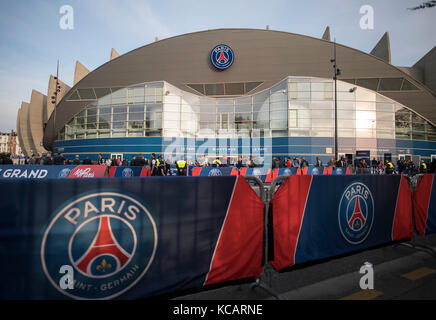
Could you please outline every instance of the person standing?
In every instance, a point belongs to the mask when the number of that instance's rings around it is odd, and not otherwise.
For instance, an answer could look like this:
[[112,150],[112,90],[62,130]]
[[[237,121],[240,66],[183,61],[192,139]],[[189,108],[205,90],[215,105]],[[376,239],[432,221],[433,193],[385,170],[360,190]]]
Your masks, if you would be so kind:
[[385,171],[386,169],[386,174],[392,174],[394,170],[393,170],[394,168],[392,163],[388,160],[386,160]]
[[79,155],[75,155],[75,159],[73,160],[73,164],[76,165],[80,165]]
[[213,166],[216,167],[222,166],[220,165],[222,164],[219,158],[218,156],[213,162]]
[[98,154],[97,163],[98,165],[102,165],[105,164],[105,160],[103,158],[101,153]]
[[82,162],[83,165],[92,165],[92,163],[90,159],[89,160],[88,156],[85,156],[85,158]]
[[186,176],[186,162],[183,157],[181,159],[176,162],[177,170],[177,174],[180,176]]
[[61,153],[58,153],[56,157],[54,159],[54,164],[57,165],[63,165],[65,160]]
[[375,174],[377,171],[377,166],[378,164],[376,159],[374,158],[376,157],[374,157],[371,162],[371,171],[372,169],[371,173]]
[[28,162],[29,165],[35,165],[36,163],[36,158],[35,154],[32,154],[32,155]]
[[157,175],[160,176],[166,176],[166,165],[164,161],[163,160],[161,155],[159,155],[157,162],[157,166],[158,170]]

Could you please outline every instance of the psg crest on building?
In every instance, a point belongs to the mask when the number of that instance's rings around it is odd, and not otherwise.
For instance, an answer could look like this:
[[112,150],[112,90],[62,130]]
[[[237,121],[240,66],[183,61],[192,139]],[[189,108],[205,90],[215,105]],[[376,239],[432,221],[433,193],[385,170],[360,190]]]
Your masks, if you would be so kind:
[[354,182],[345,189],[342,195],[339,206],[338,213],[339,226],[342,234],[346,241],[354,245],[362,243],[368,236],[371,230],[374,218],[374,204],[373,197],[369,188],[363,182]]
[[224,70],[228,68],[232,65],[234,58],[234,54],[231,48],[225,44],[221,44],[216,46],[212,49],[210,57],[212,63],[217,69]]
[[[156,224],[151,214],[141,202],[129,196],[113,192],[99,192],[80,196],[61,207],[51,220],[44,234],[41,245],[41,261],[43,270],[51,284],[60,292],[72,298],[79,299],[107,299],[117,297],[131,288],[145,275],[153,261],[156,252],[158,239]],[[58,272],[62,266],[71,266],[74,271],[74,287],[69,289],[61,289],[59,281],[62,275]]]

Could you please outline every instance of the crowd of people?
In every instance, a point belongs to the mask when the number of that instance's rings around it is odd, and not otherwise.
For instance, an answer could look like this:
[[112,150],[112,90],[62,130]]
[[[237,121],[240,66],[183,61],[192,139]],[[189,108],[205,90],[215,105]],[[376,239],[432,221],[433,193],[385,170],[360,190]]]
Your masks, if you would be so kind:
[[[224,166],[233,165],[238,168],[245,167],[258,167],[261,165],[250,158],[244,159],[240,155],[235,162],[231,164],[228,159],[226,163],[222,163],[219,157],[215,158],[212,162],[208,157],[200,157],[194,161],[190,160],[181,159],[174,161],[169,157],[163,159],[162,155],[151,154],[150,159],[145,158],[143,154],[133,155],[130,160],[126,158],[122,159],[120,155],[113,157],[108,157],[104,158],[102,154],[98,154],[97,158],[92,160],[87,156],[81,161],[78,154],[71,160],[64,157],[62,153],[57,153],[54,157],[48,153],[40,157],[33,155],[25,161],[26,164],[35,165],[90,165],[94,164],[105,165],[108,167],[119,166],[149,166],[152,175],[157,175],[161,176],[172,175],[171,166],[176,164],[177,174],[186,175],[186,170],[187,166]],[[364,159],[355,159],[353,164],[350,159],[342,157],[337,160],[331,158],[325,166],[318,156],[312,165],[319,167],[323,166],[349,168],[355,173],[388,174],[397,174],[414,175],[420,173],[435,173],[436,167],[436,158],[431,162],[421,161],[419,166],[409,159],[399,159],[395,164],[389,160],[382,161],[375,158],[368,161]],[[283,157],[272,157],[271,169],[297,167],[302,169],[310,165],[308,161],[303,157]],[[0,164],[12,164],[12,159],[5,157],[0,157]]]
[[[430,162],[420,161],[420,165],[416,166],[412,160],[399,159],[395,164],[390,160],[381,161],[374,158],[369,161],[362,158],[360,159],[355,159],[353,164],[349,159],[342,157],[338,160],[331,158],[327,163],[326,167],[334,167],[351,168],[355,173],[387,174],[397,174],[414,175],[420,173],[435,173],[436,169],[436,159],[434,159]],[[281,157],[273,157],[271,169],[287,167],[287,168],[294,167],[302,168],[309,166],[308,162],[304,157],[291,159],[291,157],[285,157],[282,161]],[[324,165],[318,156],[313,164],[316,168]]]

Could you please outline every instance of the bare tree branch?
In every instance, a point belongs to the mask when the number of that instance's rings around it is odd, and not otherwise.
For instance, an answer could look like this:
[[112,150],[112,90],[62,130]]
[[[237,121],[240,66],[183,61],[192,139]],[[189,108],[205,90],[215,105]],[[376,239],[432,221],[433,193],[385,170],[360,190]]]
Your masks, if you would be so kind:
[[415,10],[428,8],[435,7],[436,5],[436,0],[431,0],[433,1],[429,1],[425,2],[422,4],[416,7],[410,8],[407,9],[411,10]]

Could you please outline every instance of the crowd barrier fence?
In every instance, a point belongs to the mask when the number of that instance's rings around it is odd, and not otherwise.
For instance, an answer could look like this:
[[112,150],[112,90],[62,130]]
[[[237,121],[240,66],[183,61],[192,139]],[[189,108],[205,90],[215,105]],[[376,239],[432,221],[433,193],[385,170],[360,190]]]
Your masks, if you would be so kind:
[[[65,298],[82,299],[134,299],[162,295],[242,279],[258,279],[262,271],[264,211],[264,203],[243,177],[187,177],[183,179],[168,179],[163,176],[152,179],[90,179],[0,180],[2,218],[0,222],[0,259],[4,262],[0,266],[0,271],[4,276],[0,290],[0,299],[61,299]],[[73,285],[70,289],[66,271],[69,267],[73,273]]]
[[436,193],[435,180],[436,175],[432,174],[424,174],[417,179],[416,184],[417,184],[415,192],[413,194],[413,203],[415,219],[415,223],[418,234],[422,236],[436,233]]
[[[254,286],[266,290],[276,298],[281,298],[264,283],[271,276],[266,272],[267,266],[279,271],[298,264],[330,258],[400,241],[408,241],[414,237],[414,224],[419,235],[435,233],[435,206],[434,175],[425,175],[409,184],[404,176],[392,175],[355,175],[326,173],[327,168],[321,168],[324,175],[306,174],[314,169],[310,167],[305,171],[286,172],[286,168],[259,171],[247,167],[243,176],[191,177],[184,179],[109,179],[29,179],[29,174],[22,171],[10,180],[10,175],[20,166],[3,166],[0,172],[0,191],[3,195],[3,218],[0,223],[1,260],[13,262],[0,266],[0,271],[7,276],[0,290],[0,299],[107,299],[111,298],[134,299],[166,294],[244,279],[255,279]],[[73,265],[75,270],[74,289],[60,289],[60,281],[63,275],[58,271],[62,265]],[[70,166],[47,172],[46,177],[59,177],[60,170],[69,169],[68,177],[77,166]],[[108,177],[123,176],[124,167],[114,167]],[[134,177],[142,176],[142,170],[130,167]],[[255,183],[259,189],[258,195],[246,180]],[[98,249],[102,244],[114,251],[102,252]],[[24,166],[29,170],[42,170],[41,166]],[[269,189],[263,183],[272,178]]]
[[278,271],[297,264],[333,257],[413,237],[413,230],[411,196],[410,188],[406,179],[400,176],[348,176],[344,175],[335,177],[311,175],[288,176],[285,181],[275,192],[270,204],[272,210],[273,240],[273,251],[270,257],[271,264]]

